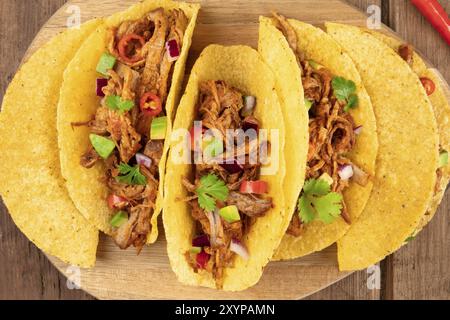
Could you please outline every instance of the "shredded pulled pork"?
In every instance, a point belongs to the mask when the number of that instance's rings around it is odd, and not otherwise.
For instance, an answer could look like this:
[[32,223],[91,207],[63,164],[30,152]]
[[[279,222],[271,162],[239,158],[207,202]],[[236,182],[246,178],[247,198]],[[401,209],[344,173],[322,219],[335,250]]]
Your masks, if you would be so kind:
[[[122,198],[120,202],[114,204],[114,214],[120,210],[128,213],[128,220],[113,229],[113,237],[116,243],[123,250],[132,245],[140,252],[151,230],[151,220],[158,192],[159,178],[158,167],[162,156],[164,144],[163,140],[151,140],[149,136],[151,122],[155,116],[150,116],[140,109],[140,98],[147,93],[152,93],[160,98],[163,109],[160,116],[166,115],[165,104],[168,94],[175,61],[170,61],[165,45],[170,40],[175,40],[182,49],[184,34],[188,24],[188,19],[183,11],[174,9],[170,11],[158,8],[138,20],[122,22],[117,28],[111,28],[108,32],[108,52],[117,59],[114,69],[108,71],[109,75],[108,83],[102,90],[105,95],[91,120],[84,123],[73,123],[74,126],[86,125],[90,128],[91,133],[106,137],[113,141],[116,147],[110,156],[103,160],[91,145],[87,151],[81,158],[80,164],[87,168],[93,167],[97,161],[103,161],[106,169],[103,181],[108,187],[110,194]],[[151,164],[148,168],[140,163],[138,172],[145,177],[146,185],[134,185],[118,181],[120,163],[133,167],[136,163],[135,155],[139,152],[151,159]],[[108,106],[106,99],[111,96],[118,96],[123,101],[133,101],[134,107],[130,110],[121,112]],[[129,42],[125,48],[127,57],[119,48],[125,39],[143,39],[144,44]]]
[[[346,101],[338,101],[333,91],[332,85],[333,75],[328,69],[322,67],[317,69],[313,68],[300,51],[297,45],[297,35],[285,17],[274,13],[274,16],[278,22],[278,27],[284,34],[291,48],[296,55],[299,65],[302,70],[302,83],[304,90],[305,98],[313,102],[310,112],[309,133],[310,138],[307,159],[306,179],[317,179],[326,172],[333,180],[331,191],[341,193],[348,185],[348,180],[342,180],[338,173],[340,167],[352,162],[345,156],[355,147],[356,137],[354,130],[356,126],[353,118],[350,113],[344,111]],[[294,236],[301,236],[303,229],[303,224],[298,214],[294,214],[287,232]],[[341,216],[346,222],[350,223],[344,200]]]
[[[254,151],[258,152],[260,143],[257,138],[238,145],[236,140],[233,150],[226,150],[220,157],[226,159],[236,159],[242,155],[246,160],[242,170],[236,173],[231,173],[218,162],[196,164],[194,168],[194,183],[185,178],[181,181],[190,195],[185,201],[189,202],[193,219],[198,223],[198,234],[207,234],[211,245],[202,249],[209,255],[209,260],[206,266],[199,268],[195,255],[186,252],[186,258],[194,270],[204,269],[208,272],[212,273],[218,288],[223,287],[223,276],[224,268],[232,266],[235,253],[230,250],[230,244],[233,239],[240,241],[256,218],[264,215],[273,205],[271,199],[251,194],[246,194],[239,192],[242,181],[252,181],[257,180],[259,176],[260,162],[253,163],[249,160]],[[198,117],[205,129],[217,129],[222,135],[225,147],[226,129],[234,130],[241,129],[244,119],[240,114],[243,104],[243,96],[241,92],[222,81],[211,81],[200,82],[199,100],[197,104]],[[229,191],[228,197],[225,202],[217,201],[217,208],[216,212],[207,212],[199,207],[196,191],[200,184],[200,178],[213,173],[225,183]],[[217,210],[230,205],[236,205],[241,219],[233,223],[229,223],[220,217]],[[253,116],[250,120],[258,126],[258,120]]]

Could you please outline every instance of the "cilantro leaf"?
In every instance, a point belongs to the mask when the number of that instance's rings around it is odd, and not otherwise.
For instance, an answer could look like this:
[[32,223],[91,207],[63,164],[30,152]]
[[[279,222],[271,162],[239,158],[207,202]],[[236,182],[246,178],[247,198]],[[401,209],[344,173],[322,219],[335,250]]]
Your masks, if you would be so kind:
[[350,80],[348,80],[342,77],[334,77],[332,80],[332,85],[334,92],[335,95],[338,100],[347,100],[351,94],[354,94],[356,90],[356,86],[354,82]]
[[123,113],[130,110],[134,107],[134,102],[130,100],[124,100],[119,96],[115,95],[111,95],[111,96],[106,97],[106,104],[110,109],[118,111],[121,113]]
[[344,111],[347,112],[351,109],[355,109],[357,107],[359,103],[359,99],[357,95],[355,94],[351,94],[349,98],[347,104],[344,108]]
[[318,213],[318,219],[328,224],[333,222],[341,213],[342,207],[342,195],[335,192],[331,192],[326,195],[315,199],[314,198],[313,204]]
[[342,202],[343,199],[341,194],[331,191],[330,185],[324,179],[311,179],[306,181],[304,186],[302,195],[298,202],[298,207],[299,215],[303,223],[308,223],[316,219],[328,224],[333,222],[341,213],[342,207],[343,207]]
[[356,94],[356,84],[352,80],[348,80],[342,77],[334,77],[332,80],[332,85],[333,91],[336,97],[340,101],[344,101],[347,103],[343,110],[347,112],[350,109],[356,108],[358,104],[358,97]]
[[200,186],[196,190],[198,197],[198,203],[201,208],[210,212],[215,210],[216,205],[216,200],[226,201],[229,191],[223,180],[219,179],[216,175],[212,174],[208,174],[200,179]]
[[134,165],[136,166],[132,167],[125,163],[120,163],[118,168],[119,170],[120,175],[116,177],[116,180],[121,183],[132,185],[146,185],[147,181],[145,176],[141,174],[139,169],[139,165]]
[[298,204],[298,209],[300,216],[302,222],[306,224],[314,220],[315,218],[315,214],[314,210],[311,205],[311,202],[305,194],[303,194],[300,198]]
[[416,234],[415,236],[413,232],[409,237],[405,239],[405,242],[409,242],[415,239],[416,238]]
[[306,181],[304,185],[303,190],[305,194],[319,196],[323,196],[329,193],[330,191],[330,186],[327,181],[326,181],[322,179],[311,179],[307,181]]

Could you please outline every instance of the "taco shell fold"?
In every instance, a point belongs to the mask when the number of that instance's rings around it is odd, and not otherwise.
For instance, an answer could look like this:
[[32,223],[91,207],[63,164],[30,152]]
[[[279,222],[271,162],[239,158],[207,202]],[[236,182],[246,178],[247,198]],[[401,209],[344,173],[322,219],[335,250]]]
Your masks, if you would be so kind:
[[98,230],[88,222],[75,207],[65,187],[65,183],[60,171],[59,156],[57,145],[56,119],[59,91],[63,79],[62,73],[82,43],[95,29],[100,24],[101,20],[92,20],[82,25],[80,29],[72,29],[59,34],[38,50],[23,64],[11,83],[4,97],[0,118],[0,139],[2,143],[2,150],[0,154],[0,193],[14,221],[21,231],[38,247],[45,252],[58,258],[67,263],[84,267],[92,267],[95,263],[98,240]]

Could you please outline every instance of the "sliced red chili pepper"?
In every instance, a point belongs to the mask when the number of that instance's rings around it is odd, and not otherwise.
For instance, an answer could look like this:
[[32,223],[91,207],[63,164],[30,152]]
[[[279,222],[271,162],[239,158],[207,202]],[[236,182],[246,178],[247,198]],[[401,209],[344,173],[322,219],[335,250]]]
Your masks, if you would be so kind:
[[427,94],[429,96],[434,93],[435,89],[435,85],[433,81],[430,79],[426,77],[421,77],[420,80],[423,86],[424,87]]
[[141,111],[146,113],[146,114],[151,116],[155,116],[159,115],[162,111],[162,106],[161,99],[156,95],[152,93],[149,92],[144,94],[141,98],[140,103],[140,107]]
[[[134,63],[138,61],[142,58],[139,51],[145,44],[145,39],[137,34],[127,34],[120,40],[118,44],[118,48],[119,54],[122,60],[128,63]],[[133,53],[132,57],[129,53]],[[135,43],[138,42],[138,45]]]

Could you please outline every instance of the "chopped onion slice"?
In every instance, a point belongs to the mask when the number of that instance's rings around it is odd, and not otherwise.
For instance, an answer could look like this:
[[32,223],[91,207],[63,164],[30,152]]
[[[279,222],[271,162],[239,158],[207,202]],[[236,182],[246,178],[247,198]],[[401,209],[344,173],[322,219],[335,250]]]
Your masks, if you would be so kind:
[[202,250],[201,252],[196,255],[196,259],[197,267],[200,269],[205,269],[209,260],[210,256],[209,254]]
[[180,51],[179,46],[176,40],[175,39],[171,39],[166,42],[166,49],[169,57],[169,61],[171,62],[175,61],[179,58],[180,54]]
[[137,153],[135,156],[137,163],[146,167],[146,168],[150,168],[152,164],[152,159],[141,153]]
[[226,159],[224,163],[220,164],[221,166],[231,174],[234,174],[243,171],[244,169],[243,165],[239,163],[237,159],[233,159],[231,163],[231,161],[230,159]]
[[360,126],[359,126],[354,129],[354,133],[357,135],[361,134],[363,127],[361,124]]
[[348,164],[342,166],[340,166],[338,172],[339,175],[342,180],[349,180],[353,175],[353,170],[352,165]]
[[216,224],[214,216],[215,215],[211,212],[205,212],[205,214],[209,221],[210,225],[210,233],[211,231],[210,238],[210,243],[212,247],[216,246],[217,234],[216,230],[217,230]]
[[210,242],[208,236],[205,234],[198,236],[193,239],[192,242],[192,246],[197,247],[206,247],[210,246]]
[[245,117],[250,116],[253,112],[256,105],[256,97],[252,96],[245,96],[244,99],[244,106],[241,110],[241,116]]
[[248,260],[249,256],[249,253],[246,247],[238,240],[233,238],[231,241],[230,245],[230,249],[233,253],[234,252],[240,256],[245,260]]
[[98,97],[105,97],[105,94],[104,94],[102,89],[106,86],[107,86],[108,80],[109,79],[101,78],[97,78],[96,83],[96,92]]
[[354,174],[352,179],[358,184],[364,187],[365,186],[366,186],[370,179],[370,175],[365,172],[357,166],[353,164],[352,166],[353,168]]

